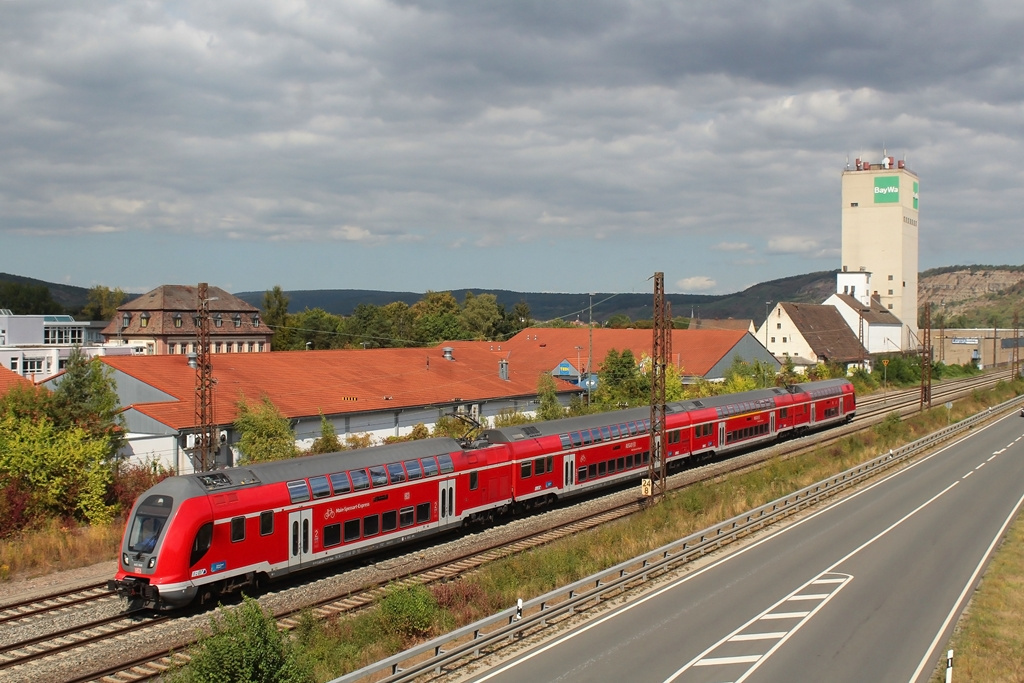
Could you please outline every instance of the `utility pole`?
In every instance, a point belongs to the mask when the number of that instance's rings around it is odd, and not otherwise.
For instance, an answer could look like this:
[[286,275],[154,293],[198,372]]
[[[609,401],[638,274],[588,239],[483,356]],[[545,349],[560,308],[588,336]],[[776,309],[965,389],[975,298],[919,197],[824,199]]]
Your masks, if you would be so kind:
[[198,432],[195,437],[195,449],[200,471],[205,472],[213,469],[214,461],[212,454],[213,441],[216,437],[215,430],[212,392],[213,388],[212,367],[209,356],[210,337],[209,320],[209,304],[208,287],[207,283],[198,283],[198,299],[195,317],[196,337],[195,421]]
[[654,301],[651,382],[650,457],[648,468],[649,486],[645,481],[644,491],[653,505],[665,495],[667,470],[666,446],[667,440],[665,419],[666,415],[666,372],[670,341],[669,322],[666,318],[666,310],[663,272],[657,272],[654,276]]
[[931,340],[931,328],[930,303],[925,303],[924,310],[923,343],[921,362],[922,369],[921,374],[921,386],[920,409],[931,408],[931,384],[932,368],[931,357],[932,353]]

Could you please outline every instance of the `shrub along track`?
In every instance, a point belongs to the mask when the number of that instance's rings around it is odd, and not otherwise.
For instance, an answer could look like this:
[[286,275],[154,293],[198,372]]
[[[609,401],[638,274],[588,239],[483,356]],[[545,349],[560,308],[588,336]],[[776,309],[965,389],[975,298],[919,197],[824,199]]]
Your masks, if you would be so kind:
[[[303,598],[295,595],[317,585],[318,580],[298,588],[288,587],[265,594],[261,601],[291,593],[290,598],[269,606],[282,628],[294,628],[299,612],[309,608],[319,617],[351,613],[372,604],[394,584],[428,584],[457,577],[485,564],[633,514],[642,508],[635,486],[554,511],[570,517],[566,522],[546,522],[550,512],[491,528],[487,532],[446,544],[435,559],[422,560],[422,552],[415,550],[377,565],[399,565],[410,570],[380,572],[385,576],[350,586],[325,598]],[[176,629],[177,619],[163,617],[159,620],[129,624],[106,635],[89,636],[88,642],[109,641],[104,666],[86,665],[82,654],[85,639],[65,646],[57,646],[32,658],[42,664],[59,662],[62,657],[77,662],[70,669],[76,673],[62,678],[68,681],[141,681],[154,679],[169,667],[187,660],[181,651],[196,641],[197,625]],[[880,399],[860,401],[858,417],[853,424],[804,438],[683,471],[669,478],[669,491],[728,474],[754,469],[769,459],[791,457],[835,441],[852,432],[870,427],[892,412],[911,413],[917,410],[920,393],[917,389],[890,393]],[[932,401],[952,400],[994,383],[992,376],[935,386]],[[146,628],[156,642],[145,648],[132,634]],[[57,679],[42,671],[32,677]]]

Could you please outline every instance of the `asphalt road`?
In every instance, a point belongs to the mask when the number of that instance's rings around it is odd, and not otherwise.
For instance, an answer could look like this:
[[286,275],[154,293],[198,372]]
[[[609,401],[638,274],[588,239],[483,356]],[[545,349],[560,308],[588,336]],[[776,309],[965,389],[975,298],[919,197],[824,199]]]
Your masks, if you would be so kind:
[[675,581],[473,677],[473,681],[537,683],[543,681],[703,682],[776,681],[927,681],[944,655],[949,636],[997,543],[1024,502],[1024,421],[1014,412],[927,457]]

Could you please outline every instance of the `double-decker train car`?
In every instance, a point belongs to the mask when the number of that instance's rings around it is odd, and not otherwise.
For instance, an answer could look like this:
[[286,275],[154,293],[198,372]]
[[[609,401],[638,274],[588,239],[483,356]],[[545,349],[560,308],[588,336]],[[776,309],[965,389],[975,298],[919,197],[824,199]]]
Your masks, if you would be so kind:
[[[448,531],[468,523],[487,523],[495,518],[642,476],[650,462],[650,410],[640,408],[483,431],[473,444],[464,446],[454,439],[438,438],[167,478],[140,496],[130,514],[122,544],[118,573],[108,585],[119,593],[128,608],[169,609],[214,600],[222,594],[322,564],[372,554],[381,548]],[[856,408],[852,384],[842,379],[677,402],[666,406],[666,457],[670,466],[716,457],[806,430],[827,427],[852,418]]]

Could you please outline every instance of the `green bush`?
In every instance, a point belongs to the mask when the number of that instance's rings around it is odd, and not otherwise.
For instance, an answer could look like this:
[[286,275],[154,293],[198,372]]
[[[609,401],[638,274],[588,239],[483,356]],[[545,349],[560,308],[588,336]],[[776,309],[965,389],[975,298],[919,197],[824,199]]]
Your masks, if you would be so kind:
[[382,626],[386,631],[399,636],[404,639],[411,639],[425,635],[429,632],[438,613],[438,605],[432,593],[422,585],[390,588],[379,604],[379,616]]
[[218,608],[219,616],[211,618],[211,634],[200,641],[193,652],[191,661],[175,678],[180,683],[311,683],[315,680],[310,667],[298,657],[289,640],[278,630],[273,616],[264,612],[258,601],[246,597],[238,609]]

